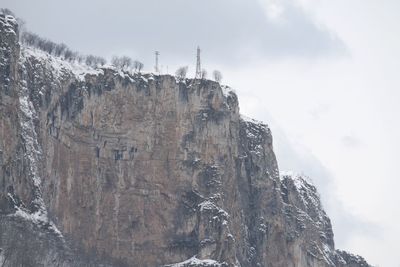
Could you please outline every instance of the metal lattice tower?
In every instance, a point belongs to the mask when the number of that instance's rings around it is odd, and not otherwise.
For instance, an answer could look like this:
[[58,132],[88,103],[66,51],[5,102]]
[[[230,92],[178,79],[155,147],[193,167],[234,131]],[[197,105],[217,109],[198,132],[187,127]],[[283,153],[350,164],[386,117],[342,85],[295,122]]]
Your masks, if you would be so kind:
[[197,48],[197,56],[196,71],[195,77],[196,79],[200,79],[201,77],[201,64],[200,53],[201,51],[199,45]]
[[159,73],[159,55],[160,55],[159,51],[155,51],[155,73]]

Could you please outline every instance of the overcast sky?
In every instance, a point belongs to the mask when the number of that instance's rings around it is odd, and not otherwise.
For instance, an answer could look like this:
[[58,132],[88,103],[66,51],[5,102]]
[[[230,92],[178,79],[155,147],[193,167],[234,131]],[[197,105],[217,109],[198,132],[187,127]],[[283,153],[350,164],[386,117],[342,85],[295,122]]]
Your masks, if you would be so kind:
[[400,145],[400,51],[400,0],[390,0],[177,0],[115,1],[0,0],[0,7],[7,7],[26,20],[29,29],[56,42],[62,42],[79,51],[108,57],[125,54],[143,61],[147,70],[152,71],[154,50],[159,50],[163,72],[173,73],[177,66],[188,65],[190,71],[194,71],[196,46],[201,45],[203,66],[210,72],[217,67],[224,75],[223,82],[233,87],[239,96],[242,114],[270,123],[274,136],[274,144],[281,170],[291,170],[309,175],[320,190],[324,204],[333,223],[337,247],[362,255],[372,264],[388,267],[399,267],[400,230],[398,226],[400,219],[400,175],[398,170]]

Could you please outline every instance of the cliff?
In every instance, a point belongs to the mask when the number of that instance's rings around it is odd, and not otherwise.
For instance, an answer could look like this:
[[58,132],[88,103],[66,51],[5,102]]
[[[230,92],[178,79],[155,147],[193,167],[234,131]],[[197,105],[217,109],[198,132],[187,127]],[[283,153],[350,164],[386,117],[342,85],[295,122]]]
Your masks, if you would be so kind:
[[331,222],[323,210],[315,187],[299,176],[284,175],[280,176],[272,145],[272,135],[267,125],[240,117],[237,95],[228,88],[208,80],[177,79],[171,75],[133,74],[110,67],[96,68],[64,60],[18,42],[18,25],[13,17],[0,15],[0,261],[3,266],[239,266],[322,266],[369,266],[361,257],[335,250]]

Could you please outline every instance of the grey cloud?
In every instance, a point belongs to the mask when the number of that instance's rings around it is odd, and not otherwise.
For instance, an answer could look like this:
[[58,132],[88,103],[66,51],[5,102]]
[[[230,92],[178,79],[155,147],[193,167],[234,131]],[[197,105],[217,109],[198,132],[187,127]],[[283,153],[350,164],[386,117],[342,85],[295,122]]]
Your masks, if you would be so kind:
[[138,1],[80,1],[76,0],[64,1],[45,0],[41,1],[16,0],[4,0],[4,6],[10,8],[27,21],[29,28],[38,33],[55,41],[67,43],[74,49],[87,53],[109,56],[114,53],[125,53],[149,63],[153,62],[153,50],[160,50],[163,61],[171,64],[186,62],[194,56],[196,46],[200,45],[204,51],[204,59],[211,63],[236,65],[250,62],[254,60],[275,60],[284,57],[301,57],[312,58],[344,52],[346,46],[328,30],[320,28],[304,11],[289,0],[282,1],[284,8],[282,15],[283,23],[277,23],[267,16],[258,0],[212,0],[196,1],[180,0],[158,1],[154,0]]

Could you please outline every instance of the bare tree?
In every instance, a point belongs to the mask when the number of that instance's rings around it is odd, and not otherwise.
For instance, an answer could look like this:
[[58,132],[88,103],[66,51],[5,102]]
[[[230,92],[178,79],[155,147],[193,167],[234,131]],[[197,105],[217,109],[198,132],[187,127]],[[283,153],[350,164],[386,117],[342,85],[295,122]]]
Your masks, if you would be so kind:
[[214,70],[213,73],[213,77],[216,82],[220,83],[222,79],[222,73],[219,71],[218,70]]
[[138,68],[138,69],[139,74],[144,67],[144,64],[140,62]]
[[[35,47],[48,53],[53,54],[58,56],[59,54],[59,45],[51,41],[41,37],[33,33],[27,32],[29,31],[24,31],[21,35],[21,42],[28,45],[29,46]],[[63,52],[66,48],[65,44],[62,49],[63,49]]]
[[57,44],[55,48],[54,54],[57,56],[61,56],[65,51],[67,48],[67,46],[63,43],[59,44]]
[[55,43],[52,42],[46,39],[41,39],[39,45],[40,43],[40,48],[45,51],[49,53],[49,54],[53,54],[53,51],[55,47]]
[[35,34],[28,32],[24,32],[21,37],[21,41],[25,44],[29,45],[30,46],[36,46],[36,43],[39,38],[39,36]]
[[206,79],[207,77],[207,71],[204,69],[202,69],[201,74],[201,79]]
[[140,73],[141,70],[143,69],[144,65],[143,63],[137,60],[136,59],[133,63],[133,67],[135,71],[136,73],[136,71]]
[[81,63],[84,62],[86,63],[86,57],[82,55],[78,55],[77,60],[76,58],[77,62]]
[[104,58],[102,57],[98,57],[97,55],[96,59],[97,65],[104,66],[107,62],[108,61]]
[[[63,43],[59,44],[53,42],[47,39],[43,38],[38,35],[25,30],[20,33],[20,39],[22,43],[28,46],[36,48],[58,57],[62,57],[66,60],[71,61],[76,61],[80,63],[84,62],[88,65],[94,67],[101,66],[105,65],[107,61],[101,57],[91,55],[85,56],[82,55],[77,52],[70,49]],[[121,68],[126,69],[131,67],[132,61],[129,57],[124,56],[122,57],[114,57],[113,62],[117,67]],[[12,14],[12,12],[7,9],[0,9],[0,14]]]
[[85,63],[90,66],[96,65],[95,64],[95,56],[91,55],[90,55],[86,56],[86,58]]
[[111,60],[111,64],[116,67],[119,68],[121,66],[121,62],[119,57],[115,56],[113,56],[113,58]]
[[90,66],[95,67],[102,66],[106,64],[106,60],[104,58],[97,56],[91,55],[87,55],[86,58],[85,63]]
[[132,59],[126,56],[122,56],[121,59],[121,68],[124,69],[129,69],[131,67],[132,63]]
[[64,59],[67,59],[65,60],[71,61],[76,58],[77,54],[77,53],[67,48],[64,53]]
[[[59,44],[53,42],[47,39],[41,37],[36,34],[32,33],[28,31],[24,31],[21,35],[21,42],[26,45],[36,48],[58,57],[64,57],[65,60],[82,62],[84,58],[77,52],[70,49],[63,43]],[[87,56],[92,58],[92,60],[95,59],[94,63],[101,63],[104,59],[100,60],[100,57],[91,56]]]
[[26,27],[26,23],[25,20],[22,19],[17,17],[18,29],[19,38],[20,40],[23,34],[27,29]]
[[118,68],[120,68],[126,70],[130,68],[132,64],[132,59],[126,56],[119,57],[115,56],[112,59],[111,64]]
[[186,66],[178,68],[175,74],[176,74],[177,78],[181,80],[185,79],[187,74],[188,68],[189,67]]

